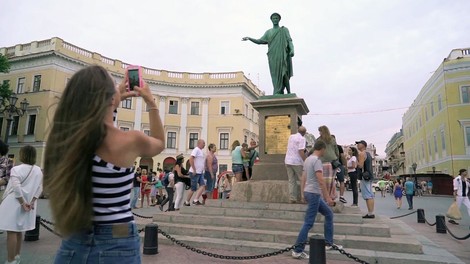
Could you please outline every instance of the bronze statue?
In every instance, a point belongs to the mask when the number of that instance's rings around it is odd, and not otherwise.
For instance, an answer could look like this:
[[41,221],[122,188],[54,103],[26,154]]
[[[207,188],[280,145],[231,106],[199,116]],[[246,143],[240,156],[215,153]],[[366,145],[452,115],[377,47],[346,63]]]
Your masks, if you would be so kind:
[[279,21],[281,20],[281,16],[277,13],[273,13],[270,18],[273,24],[273,28],[267,30],[263,36],[259,39],[255,39],[248,37],[243,37],[243,41],[249,40],[256,44],[268,44],[268,57],[270,72],[274,89],[273,91],[273,95],[278,94],[284,94],[284,88],[290,95],[290,88],[289,79],[293,76],[292,63],[292,58],[294,55],[294,49],[291,37],[288,29],[285,26],[279,27]]

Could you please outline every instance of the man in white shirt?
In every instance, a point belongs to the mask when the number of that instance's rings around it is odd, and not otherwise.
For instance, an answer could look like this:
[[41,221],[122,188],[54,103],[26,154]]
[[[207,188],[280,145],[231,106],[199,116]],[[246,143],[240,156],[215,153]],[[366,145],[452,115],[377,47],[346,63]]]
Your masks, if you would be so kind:
[[[457,207],[460,208],[462,204],[463,203],[467,208],[468,214],[470,217],[470,199],[469,201],[470,193],[470,181],[467,176],[468,176],[468,173],[466,169],[460,169],[459,174],[459,175],[454,178],[453,183],[454,195],[454,199],[457,203]],[[448,222],[455,224],[459,224],[452,219]]]
[[291,135],[288,140],[287,151],[285,157],[285,163],[288,179],[288,183],[289,195],[290,203],[297,203],[300,199],[300,187],[298,183],[301,177],[303,169],[303,164],[306,157],[305,151],[306,147],[306,139],[303,137],[306,133],[306,128],[302,126],[299,126],[298,133]]
[[196,146],[193,150],[189,159],[190,165],[189,174],[191,181],[191,188],[188,193],[186,201],[184,203],[185,206],[190,206],[190,201],[195,191],[197,191],[195,199],[193,201],[193,205],[199,205],[203,204],[199,201],[200,195],[201,197],[203,190],[204,192],[205,183],[203,175],[204,171],[205,163],[205,159],[204,154],[202,150],[205,146],[205,140],[199,139]]

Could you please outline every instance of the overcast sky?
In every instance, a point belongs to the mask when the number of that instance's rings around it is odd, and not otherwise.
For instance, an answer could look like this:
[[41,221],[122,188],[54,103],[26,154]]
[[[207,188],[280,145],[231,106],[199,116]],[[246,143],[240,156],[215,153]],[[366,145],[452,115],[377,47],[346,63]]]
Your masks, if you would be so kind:
[[279,12],[282,17],[280,24],[288,28],[293,39],[296,54],[293,59],[294,75],[291,79],[291,90],[306,101],[310,110],[309,115],[304,117],[304,125],[317,137],[319,125],[327,125],[341,144],[349,144],[356,140],[362,139],[375,144],[380,156],[385,156],[384,150],[389,139],[401,128],[402,116],[433,72],[452,49],[470,47],[470,0],[423,0],[407,1],[403,0],[285,1],[200,0],[176,1],[99,1],[95,0],[73,1],[44,0],[28,1],[2,0],[0,6],[0,47],[50,38],[56,36],[76,45],[111,58],[152,68],[189,72],[211,72],[242,71],[267,94],[273,94],[266,54],[267,46],[240,41],[243,36],[258,38],[273,25],[269,19],[272,12]]

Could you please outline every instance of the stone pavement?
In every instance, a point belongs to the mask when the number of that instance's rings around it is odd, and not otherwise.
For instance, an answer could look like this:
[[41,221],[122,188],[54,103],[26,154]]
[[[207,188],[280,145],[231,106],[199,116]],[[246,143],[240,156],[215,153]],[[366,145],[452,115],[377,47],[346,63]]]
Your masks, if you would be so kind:
[[[264,259],[243,261],[214,259],[206,256],[200,255],[175,245],[167,245],[161,242],[159,245],[159,254],[155,255],[142,255],[142,263],[157,263],[161,264],[190,263],[220,263],[224,264],[233,263],[261,264],[266,263],[308,263],[308,260],[299,260],[293,259],[287,254]],[[435,232],[435,227],[431,227],[425,224],[418,224],[416,220],[417,216],[414,214],[398,219],[397,223],[402,224],[405,230],[413,234],[421,241],[439,249],[439,247],[445,249],[459,258],[465,263],[470,263],[470,250],[468,250],[470,243],[469,239],[462,241],[455,240],[448,234],[439,234]],[[56,251],[60,243],[60,239],[42,227],[39,241],[31,242],[23,242],[22,257],[22,263],[41,264],[52,263]],[[451,197],[420,197],[415,199],[415,208],[424,208],[427,220],[430,222],[435,222],[435,215],[441,213],[444,215],[452,201]],[[385,198],[376,197],[376,213],[385,216],[396,216],[405,214],[410,211],[402,209],[400,210],[396,209],[393,198],[390,195]],[[448,224],[449,228],[458,236],[464,236],[469,233],[470,217],[462,211],[463,219],[458,226]],[[39,205],[39,213],[46,219],[51,220],[50,213],[48,206],[47,200],[40,200]],[[0,235],[0,264],[6,259],[6,233]],[[241,252],[207,249],[201,244],[201,248],[216,254],[241,256],[248,254]],[[160,212],[157,207],[137,209],[136,213],[148,216]],[[138,225],[144,225],[152,221],[147,219],[136,218]],[[338,264],[355,263],[351,261],[338,261],[326,260],[330,264]],[[365,212],[365,206],[364,201],[360,199],[360,206],[362,211]],[[351,199],[351,192],[347,192],[346,197],[350,203]],[[159,239],[167,239],[160,236]]]

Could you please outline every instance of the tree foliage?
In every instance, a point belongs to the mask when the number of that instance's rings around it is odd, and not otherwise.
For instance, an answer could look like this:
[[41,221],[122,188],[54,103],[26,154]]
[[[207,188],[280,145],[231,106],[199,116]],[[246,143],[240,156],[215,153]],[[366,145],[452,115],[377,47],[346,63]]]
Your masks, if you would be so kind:
[[[4,83],[0,83],[0,96],[3,100],[2,99],[2,104],[4,104],[10,97],[12,93],[12,92],[10,89],[9,82],[2,82]],[[10,64],[7,57],[1,54],[0,55],[0,73],[8,73],[10,68]]]

